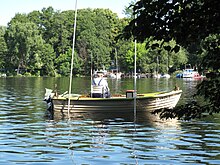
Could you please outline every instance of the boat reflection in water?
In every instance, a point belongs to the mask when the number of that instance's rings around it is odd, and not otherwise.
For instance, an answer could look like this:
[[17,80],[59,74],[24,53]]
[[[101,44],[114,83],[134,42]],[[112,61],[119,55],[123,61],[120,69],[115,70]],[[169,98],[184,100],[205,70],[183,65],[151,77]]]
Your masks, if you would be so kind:
[[179,122],[177,119],[161,119],[159,116],[146,111],[133,113],[135,112],[113,112],[115,113],[109,112],[104,112],[106,113],[100,112],[77,112],[73,113],[73,112],[68,115],[68,113],[59,112],[55,111],[54,112],[48,111],[49,117],[50,115],[50,120],[58,121],[62,120],[79,121],[88,121],[99,122],[102,124],[107,124],[107,126],[109,122],[115,122],[113,121],[119,122],[123,122],[135,124],[142,124],[151,126],[159,128],[168,128],[171,126],[178,126]]
[[[181,130],[181,124],[176,120],[160,120],[158,116],[151,114],[148,112],[139,112],[135,113],[131,112],[123,113],[118,112],[116,113],[108,112],[104,113],[98,112],[82,112],[70,113],[69,117],[67,113],[62,113],[55,111],[53,114],[53,120],[50,121],[51,125],[47,129],[49,135],[59,132],[60,135],[65,136],[61,141],[66,138],[69,141],[67,142],[69,151],[74,157],[71,159],[79,161],[83,158],[78,156],[83,154],[85,158],[86,157],[91,157],[90,161],[95,161],[101,159],[110,161],[110,158],[113,158],[115,154],[120,155],[116,161],[125,161],[119,159],[124,158],[129,159],[129,162],[135,162],[142,161],[140,155],[150,153],[146,151],[146,146],[158,149],[154,146],[157,142],[160,143],[165,139],[162,138],[167,138],[167,134],[172,133],[172,137],[177,135],[171,130]],[[54,137],[48,140],[54,140]],[[56,131],[51,132],[54,128]],[[63,132],[59,131],[63,129]]]

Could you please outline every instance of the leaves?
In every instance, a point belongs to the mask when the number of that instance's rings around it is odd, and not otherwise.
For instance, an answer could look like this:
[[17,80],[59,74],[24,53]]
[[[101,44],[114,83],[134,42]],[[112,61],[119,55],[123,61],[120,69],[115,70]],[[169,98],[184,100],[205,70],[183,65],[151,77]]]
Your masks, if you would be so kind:
[[2,60],[6,58],[7,49],[7,46],[4,38],[5,32],[5,28],[4,27],[0,27],[0,44],[1,42],[0,47],[0,68],[1,68],[5,67],[3,66],[6,65],[7,61]]
[[[16,14],[14,18],[10,22],[6,28],[5,38],[2,38],[1,45],[6,42],[8,47],[9,61],[13,68],[21,68],[33,72],[41,67],[43,71],[42,74],[56,75],[57,71],[63,75],[67,75],[67,67],[70,66],[70,60],[61,60],[63,55],[70,55],[69,50],[72,49],[72,45],[74,21],[74,11],[72,10],[60,12],[55,10],[51,7],[47,8],[44,8],[40,11],[34,11],[28,14]],[[75,50],[77,53],[77,59],[74,64],[74,74],[87,74],[90,72],[91,54],[92,54],[96,69],[101,69],[103,66],[107,68],[109,67],[112,50],[114,50],[115,38],[118,34],[123,23],[119,21],[117,15],[108,9],[82,9],[78,11],[76,38],[76,45]],[[0,61],[0,65],[7,58],[6,57]],[[44,48],[47,44],[48,49]],[[59,59],[54,62],[55,58]],[[42,52],[43,50],[49,52]]]
[[133,12],[136,16],[136,19],[132,20],[126,28],[124,32],[126,37],[131,37],[129,36],[134,35],[138,40],[143,42],[147,37],[153,36],[159,40],[164,39],[168,40],[175,39],[177,43],[183,46],[187,46],[194,42],[200,42],[201,38],[203,39],[211,33],[213,34],[219,32],[219,20],[220,15],[219,14],[219,4],[218,0],[198,0],[194,1],[190,0],[184,0],[186,1],[178,0],[173,1],[167,0],[154,1],[152,0],[143,0],[137,2],[133,8]]
[[210,35],[203,40],[202,40],[201,44],[202,54],[201,56],[203,57],[202,62],[202,66],[205,68],[210,68],[215,71],[218,71],[220,69],[220,65],[219,64],[220,58],[219,53],[220,55],[220,34],[210,34]]
[[[191,64],[197,64],[202,69],[206,71],[208,80],[203,81],[200,85],[197,86],[198,90],[196,97],[202,97],[203,102],[196,101],[192,101],[173,110],[160,110],[156,113],[160,113],[162,117],[168,118],[169,117],[173,118],[176,117],[188,120],[194,118],[202,117],[204,113],[214,114],[220,111],[220,90],[219,92],[220,62],[219,39],[220,25],[218,20],[220,20],[219,8],[219,4],[218,0],[172,0],[174,1],[166,0],[155,1],[153,0],[143,0],[136,3],[133,8],[133,13],[136,17],[125,27],[123,33],[125,38],[135,37],[138,40],[142,42],[151,37],[159,41],[170,41],[173,39],[179,44],[171,48],[170,46],[164,45],[164,50],[177,54],[186,52],[179,45],[180,45],[188,50],[190,54],[189,59]],[[164,51],[161,49],[163,44],[155,43],[152,46],[152,52],[159,54]],[[179,59],[176,55],[173,62],[177,61]],[[179,56],[184,62],[183,56]]]
[[[14,62],[15,68],[17,65],[18,71],[19,74],[19,68],[26,68],[29,64],[31,58],[36,57],[38,57],[33,55],[39,45],[39,44],[43,45],[43,41],[41,35],[40,35],[36,25],[34,23],[30,22],[24,22],[24,20],[14,20],[16,19],[12,20],[9,27],[7,28],[6,33],[7,40],[6,41],[8,48],[10,57],[9,58]],[[23,15],[22,17],[27,17]],[[21,16],[20,14],[19,17],[21,17]]]

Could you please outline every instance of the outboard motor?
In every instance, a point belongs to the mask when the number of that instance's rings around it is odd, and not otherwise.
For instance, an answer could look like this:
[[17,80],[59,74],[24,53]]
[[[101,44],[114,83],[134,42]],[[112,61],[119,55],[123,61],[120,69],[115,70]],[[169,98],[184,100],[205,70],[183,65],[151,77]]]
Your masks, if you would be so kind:
[[48,107],[47,110],[52,110],[53,109],[52,100],[52,95],[51,97],[52,93],[53,90],[45,88],[46,92],[45,94],[44,101],[46,101]]
[[47,103],[51,102],[51,94],[53,90],[45,88],[46,92],[45,94],[44,101],[48,102]]

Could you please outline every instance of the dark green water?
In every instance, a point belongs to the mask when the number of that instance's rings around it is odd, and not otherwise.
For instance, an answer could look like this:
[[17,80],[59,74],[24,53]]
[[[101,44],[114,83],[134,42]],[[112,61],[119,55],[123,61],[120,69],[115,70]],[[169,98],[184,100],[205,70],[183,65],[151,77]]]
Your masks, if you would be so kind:
[[[0,78],[0,164],[23,164],[27,165],[50,164],[84,164],[105,165],[146,164],[202,164],[206,165],[213,164],[220,164],[220,114],[199,120],[194,120],[189,122],[181,121],[162,121],[155,118],[146,113],[136,114],[138,115],[121,113],[113,114],[100,114],[94,113],[80,114],[74,114],[70,121],[61,114],[55,114],[53,121],[45,114],[47,106],[43,101],[45,91],[44,88],[53,88],[56,83],[60,93],[65,92],[68,88],[69,78]],[[198,82],[180,79],[161,80],[149,79],[137,79],[137,88],[138,92],[149,92],[172,89],[177,83],[183,91],[183,94],[181,98],[180,103],[190,99]],[[114,80],[108,80],[112,93],[123,93],[128,89],[133,89],[133,79],[122,79],[118,81]],[[89,93],[90,89],[90,78],[74,78],[72,91],[75,93]]]

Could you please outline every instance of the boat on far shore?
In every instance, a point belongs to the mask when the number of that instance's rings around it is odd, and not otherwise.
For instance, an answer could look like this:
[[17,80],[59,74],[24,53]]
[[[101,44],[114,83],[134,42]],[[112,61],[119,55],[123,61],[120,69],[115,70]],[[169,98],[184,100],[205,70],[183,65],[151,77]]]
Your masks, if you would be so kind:
[[167,79],[171,77],[169,74],[163,74],[162,73],[161,78],[167,78]]
[[203,77],[198,73],[199,72],[194,70],[194,69],[184,69],[182,73],[178,73],[176,76],[176,78],[187,78],[198,79],[202,79]]
[[200,74],[196,71],[193,69],[184,69],[183,72],[182,77],[185,78],[197,78],[197,79],[201,78]]

